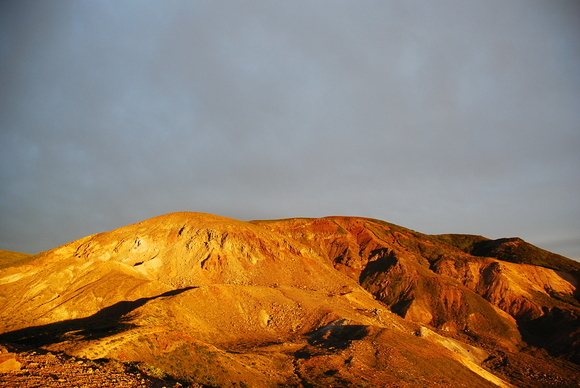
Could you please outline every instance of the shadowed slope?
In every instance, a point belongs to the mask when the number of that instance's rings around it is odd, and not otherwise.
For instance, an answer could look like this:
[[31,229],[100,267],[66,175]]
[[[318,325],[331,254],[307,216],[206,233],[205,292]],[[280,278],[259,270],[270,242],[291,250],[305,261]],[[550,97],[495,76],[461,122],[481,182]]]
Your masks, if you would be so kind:
[[542,249],[534,246],[517,237],[491,240],[481,236],[450,234],[437,236],[440,238],[465,252],[475,256],[488,257],[492,257],[501,260],[521,264],[528,264],[538,266],[569,272],[580,271],[580,263],[557,254]]
[[40,326],[32,326],[6,333],[0,335],[0,341],[13,342],[38,346],[44,346],[72,340],[79,341],[97,340],[126,331],[134,327],[126,315],[148,302],[159,298],[177,295],[192,288],[190,287],[182,289],[176,290],[166,292],[160,295],[148,298],[141,298],[134,301],[122,301],[107,307],[88,317],[61,321]]

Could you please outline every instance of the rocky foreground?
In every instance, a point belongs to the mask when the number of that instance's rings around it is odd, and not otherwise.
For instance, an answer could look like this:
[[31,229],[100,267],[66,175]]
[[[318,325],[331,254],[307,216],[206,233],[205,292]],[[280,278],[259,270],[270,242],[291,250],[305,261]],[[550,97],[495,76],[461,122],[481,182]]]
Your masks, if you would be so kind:
[[147,374],[133,365],[124,364],[114,360],[92,360],[80,359],[61,353],[54,354],[46,350],[22,346],[7,345],[9,346],[0,346],[0,387],[11,388],[19,387],[26,388],[69,388],[73,387],[82,388],[157,388],[202,387],[197,384],[183,384],[177,381],[158,378]]
[[[537,248],[518,238],[494,240],[472,235],[426,235],[378,220],[348,217],[335,217],[244,222],[206,214],[185,212],[170,214],[85,238],[34,256],[4,252],[0,268],[0,342],[35,348],[18,352],[19,367],[0,375],[0,386],[33,386],[38,379],[51,375],[50,384],[83,385],[49,369],[74,370],[88,379],[99,378],[101,370],[110,378],[123,379],[122,386],[173,386],[177,384],[210,387],[571,387],[580,386],[579,263]],[[99,386],[114,384],[111,379],[96,381]]]

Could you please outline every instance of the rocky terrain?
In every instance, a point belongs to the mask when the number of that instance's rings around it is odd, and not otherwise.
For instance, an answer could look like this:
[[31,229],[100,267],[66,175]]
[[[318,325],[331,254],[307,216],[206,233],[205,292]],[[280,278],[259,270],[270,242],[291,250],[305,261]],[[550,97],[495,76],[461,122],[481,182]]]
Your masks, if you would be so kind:
[[8,347],[2,347],[0,355],[0,387],[11,388],[17,387],[32,388],[68,388],[72,387],[85,388],[116,388],[120,387],[129,388],[177,388],[186,386],[201,387],[197,385],[183,385],[179,382],[155,377],[143,372],[133,365],[125,364],[112,360],[83,360],[61,353],[54,354],[45,350],[32,348],[27,346]]
[[[165,215],[107,232],[90,236],[33,256],[4,251],[0,259],[0,342],[18,349],[12,358],[21,364],[0,371],[0,386],[33,386],[43,361],[33,359],[51,353],[57,362],[46,362],[46,368],[76,367],[84,377],[86,370],[114,370],[128,379],[124,386],[171,386],[175,384],[210,387],[571,387],[580,386],[579,263],[537,248],[518,238],[494,240],[472,235],[426,235],[379,220],[349,217],[274,220],[245,222],[206,214],[182,212]],[[93,386],[107,386],[104,380],[95,380]],[[93,384],[88,380],[67,386]]]

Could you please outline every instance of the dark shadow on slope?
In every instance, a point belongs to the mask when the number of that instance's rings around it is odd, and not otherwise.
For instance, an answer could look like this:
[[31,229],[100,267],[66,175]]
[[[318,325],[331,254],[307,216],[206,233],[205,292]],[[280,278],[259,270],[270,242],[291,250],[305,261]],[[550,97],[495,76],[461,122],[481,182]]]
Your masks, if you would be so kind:
[[164,297],[174,296],[197,287],[188,287],[180,289],[172,290],[156,296],[145,298],[141,298],[134,301],[122,301],[103,309],[89,317],[67,320],[44,325],[34,326],[0,334],[0,341],[17,343],[38,346],[44,346],[61,342],[67,340],[91,340],[104,338],[133,328],[135,325],[128,322],[128,318],[126,315],[150,301]]
[[[570,283],[573,284],[576,288],[573,294],[573,296],[578,304],[576,305],[580,307],[580,269],[573,271],[567,272],[561,273],[563,272],[556,272],[561,278]],[[567,302],[571,302],[568,299]]]
[[336,349],[343,350],[347,348],[352,341],[363,339],[372,333],[372,327],[370,326],[357,324],[345,324],[345,319],[340,319],[318,329],[308,335],[308,341],[310,345],[321,347],[329,350]]
[[362,285],[368,278],[372,278],[378,276],[379,274],[386,273],[399,262],[394,253],[385,248],[379,248],[372,251],[369,257],[369,260],[365,267],[362,271],[360,275],[359,282]]
[[543,315],[538,318],[529,321],[519,322],[520,331],[525,342],[535,347],[546,349],[551,356],[556,357],[562,357],[570,361],[580,365],[580,318],[576,311],[557,308],[551,308],[543,307]]

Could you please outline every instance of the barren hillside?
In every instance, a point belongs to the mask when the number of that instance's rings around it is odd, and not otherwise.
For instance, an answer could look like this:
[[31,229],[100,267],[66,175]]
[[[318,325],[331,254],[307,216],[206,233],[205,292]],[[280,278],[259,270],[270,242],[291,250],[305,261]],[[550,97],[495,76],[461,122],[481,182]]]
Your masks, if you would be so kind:
[[114,360],[187,383],[211,387],[497,387],[579,386],[580,341],[578,287],[580,264],[515,239],[492,240],[472,235],[426,235],[378,220],[348,217],[336,217],[245,222],[207,214],[182,212],[165,215],[107,232],[89,236],[32,257],[5,252],[0,261],[0,342],[26,344],[88,360]]

